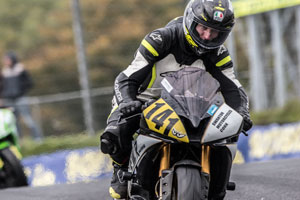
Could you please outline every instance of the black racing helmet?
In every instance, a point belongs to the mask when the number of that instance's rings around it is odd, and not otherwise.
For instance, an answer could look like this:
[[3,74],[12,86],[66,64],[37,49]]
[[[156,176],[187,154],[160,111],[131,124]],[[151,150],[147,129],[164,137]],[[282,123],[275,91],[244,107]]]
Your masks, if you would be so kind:
[[[201,54],[209,50],[214,49],[220,47],[224,43],[232,29],[234,25],[235,21],[232,4],[231,4],[230,0],[191,0],[186,7],[184,12],[183,27],[186,38],[191,47],[195,50],[197,54]],[[217,35],[216,37],[210,40],[201,39],[199,34],[196,29],[198,24],[202,25],[202,27],[209,28],[213,30]]]

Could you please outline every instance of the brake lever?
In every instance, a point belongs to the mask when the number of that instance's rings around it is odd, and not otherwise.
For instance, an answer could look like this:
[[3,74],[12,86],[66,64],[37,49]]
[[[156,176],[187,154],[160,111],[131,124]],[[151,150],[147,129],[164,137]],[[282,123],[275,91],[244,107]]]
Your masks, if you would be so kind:
[[125,115],[121,113],[118,115],[118,119],[117,124],[119,125],[123,125],[121,124],[127,123],[127,121],[131,119],[136,117],[140,117],[141,115],[141,113],[137,113],[129,116],[123,116]]
[[141,108],[142,111],[146,109],[148,107],[154,102],[157,101],[155,99],[151,99],[143,103],[142,107]]
[[242,130],[242,132],[245,136],[249,136],[249,135],[246,131]]
[[123,115],[121,112],[118,116],[117,124],[121,124],[120,123],[122,119]]

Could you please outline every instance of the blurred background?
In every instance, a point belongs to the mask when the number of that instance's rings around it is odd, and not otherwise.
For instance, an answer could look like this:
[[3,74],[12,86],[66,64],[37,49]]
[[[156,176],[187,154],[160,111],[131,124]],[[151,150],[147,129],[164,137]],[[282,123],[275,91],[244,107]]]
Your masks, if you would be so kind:
[[[164,26],[172,19],[183,14],[187,0],[80,0],[1,0],[0,5],[0,54],[1,58],[9,52],[14,52],[32,79],[33,85],[18,103],[27,108],[25,117],[21,116],[19,125],[21,152],[26,158],[22,160],[30,185],[36,186],[67,182],[86,181],[91,176],[98,177],[111,172],[110,159],[99,152],[99,136],[104,128],[110,111],[114,78],[132,62],[135,52],[143,38],[148,32]],[[239,150],[236,157],[236,163],[285,158],[295,156],[300,157],[300,36],[300,0],[232,0],[237,20],[234,28],[226,43],[235,66],[237,76],[249,95],[251,115],[255,125],[248,138],[241,136],[238,145]],[[33,130],[39,131],[40,138],[36,138]],[[2,72],[4,67],[2,62],[0,66]]]
[[[120,0],[116,1],[108,0],[86,0],[82,1],[64,0],[25,0],[12,0],[8,1],[0,1],[0,55],[4,55],[8,50],[14,51],[30,73],[34,83],[33,87],[27,95],[25,103],[30,106],[34,120],[41,129],[45,139],[49,136],[65,136],[78,133],[98,134],[105,126],[107,117],[111,108],[112,88],[115,77],[131,63],[135,52],[144,36],[149,32],[165,25],[174,18],[182,15],[187,1],[183,0]],[[300,106],[299,102],[300,90],[300,38],[300,12],[299,1],[288,1],[274,8],[269,5],[252,6],[242,4],[249,1],[233,0],[237,19],[235,27],[226,44],[230,51],[235,65],[237,76],[249,94],[251,112],[256,125],[297,122],[300,118]],[[31,137],[30,129],[21,123],[22,138]]]
[[[8,50],[14,50],[31,74],[34,84],[33,88],[28,95],[30,97],[28,102],[32,108],[32,115],[42,129],[44,136],[78,133],[86,130],[81,94],[80,75],[77,65],[75,41],[73,27],[73,2],[68,0],[47,0],[43,1],[37,0],[26,0],[26,4],[22,0],[0,1],[0,54],[4,54]],[[165,25],[171,19],[182,14],[185,2],[181,1],[134,1],[86,0],[80,2],[81,20],[88,71],[89,84],[91,91],[93,130],[98,131],[105,127],[107,117],[111,109],[112,89],[114,79],[131,61],[140,42],[147,32]],[[27,127],[23,126],[24,134],[29,135]]]

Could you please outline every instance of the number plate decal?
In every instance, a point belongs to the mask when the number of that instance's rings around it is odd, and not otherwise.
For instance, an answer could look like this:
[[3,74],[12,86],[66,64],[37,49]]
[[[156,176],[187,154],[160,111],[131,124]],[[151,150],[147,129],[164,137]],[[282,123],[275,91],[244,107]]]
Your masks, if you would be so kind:
[[164,100],[160,98],[155,102],[145,109],[143,112],[147,125],[149,129],[156,132],[178,140],[184,142],[189,143],[189,140],[185,129],[184,126],[179,117],[176,113]]

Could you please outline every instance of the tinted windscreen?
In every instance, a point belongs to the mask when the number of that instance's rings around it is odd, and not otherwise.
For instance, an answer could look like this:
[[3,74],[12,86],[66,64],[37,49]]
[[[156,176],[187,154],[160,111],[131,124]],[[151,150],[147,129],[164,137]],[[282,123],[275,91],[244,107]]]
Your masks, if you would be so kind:
[[188,67],[178,71],[174,72],[170,72],[163,74],[166,77],[161,82],[163,90],[162,97],[170,104],[177,114],[185,117],[189,119],[192,123],[194,127],[197,127],[205,115],[208,109],[212,103],[216,95],[219,88],[219,83],[209,73],[202,69],[190,67]]

